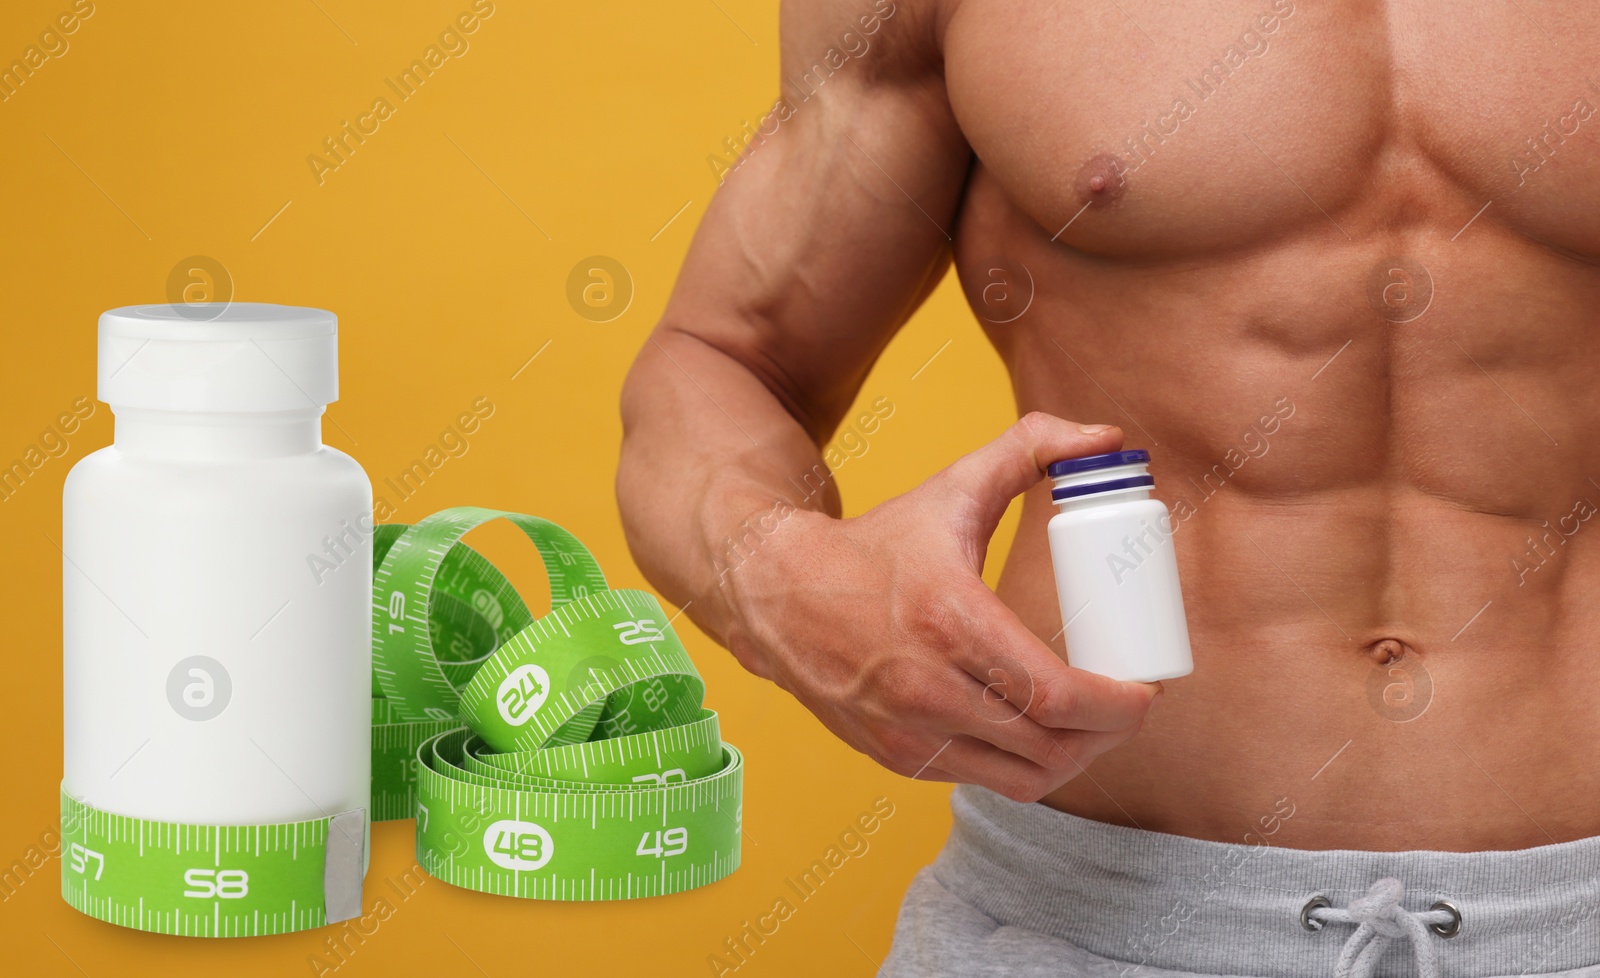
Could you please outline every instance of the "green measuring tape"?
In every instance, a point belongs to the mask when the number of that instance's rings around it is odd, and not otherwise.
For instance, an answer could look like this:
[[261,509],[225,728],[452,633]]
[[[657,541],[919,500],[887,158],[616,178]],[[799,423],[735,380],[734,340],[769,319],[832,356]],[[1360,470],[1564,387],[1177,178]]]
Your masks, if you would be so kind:
[[[641,591],[608,589],[594,557],[562,527],[534,517],[470,507],[438,512],[408,529],[385,529],[374,576],[374,673],[386,722],[374,724],[374,799],[385,815],[418,818],[417,853],[422,868],[449,883],[485,892],[543,899],[600,900],[667,894],[712,882],[736,870],[740,856],[743,757],[720,739],[716,715],[702,706],[704,684],[654,596]],[[549,575],[553,611],[536,620],[489,562],[459,542],[467,531],[499,517],[513,523],[535,544]],[[413,768],[392,763],[415,744]]]
[[[441,664],[452,684],[463,684],[492,651],[534,620],[517,592],[492,564],[465,543],[456,543],[432,576],[427,606],[430,647],[443,657]],[[462,725],[455,711],[440,709],[435,718],[403,719],[402,708],[386,699],[375,669],[373,681],[372,722],[372,777],[371,800],[374,822],[410,818],[416,816],[416,778],[418,749],[425,740]],[[374,579],[391,547],[410,527],[405,524],[382,524],[374,527]],[[386,603],[374,614],[387,614]]]
[[[702,707],[703,683],[656,598],[643,591],[611,590],[592,555],[566,529],[532,516],[459,507],[435,514],[413,526],[386,524],[375,527],[371,819],[417,818],[417,856],[424,870],[455,885],[491,893],[546,899],[603,900],[667,894],[711,883],[736,870],[740,859],[743,757],[721,740],[716,713]],[[368,814],[362,809],[290,824],[223,826],[161,822],[108,814],[62,792],[62,892],[69,905],[94,918],[146,931],[187,936],[254,936],[304,930],[360,915]],[[553,611],[537,620],[501,572],[460,539],[469,530],[500,517],[512,522],[534,543],[548,572]]]
[[92,917],[131,928],[171,935],[215,937],[258,936],[309,929],[360,915],[365,853],[366,814],[359,809],[320,819],[267,825],[215,826],[162,822],[117,815],[98,810],[61,792],[62,891],[67,904]]

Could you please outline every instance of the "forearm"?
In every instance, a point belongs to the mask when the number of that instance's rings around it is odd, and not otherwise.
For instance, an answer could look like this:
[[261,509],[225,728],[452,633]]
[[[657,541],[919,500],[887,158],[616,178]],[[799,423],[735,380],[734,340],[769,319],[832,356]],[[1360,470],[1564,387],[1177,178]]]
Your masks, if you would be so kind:
[[[637,563],[660,592],[740,658],[763,596],[790,586],[765,574],[776,536],[798,544],[804,522],[823,530],[840,510],[838,492],[817,448],[832,435],[883,348],[947,266],[949,236],[971,155],[947,102],[933,23],[884,2],[872,38],[872,68],[838,73],[816,94],[778,100],[759,137],[729,173],[701,221],[663,318],[635,363],[623,390],[624,440],[616,486],[625,529]],[[819,0],[785,7],[782,60],[785,77],[809,70],[838,37],[837,25],[859,22],[856,0]]]
[[753,559],[762,539],[799,508],[837,516],[841,508],[836,487],[807,426],[771,387],[746,365],[703,340],[665,324],[652,335],[629,374],[622,393],[624,436],[616,488],[625,532],[639,567],[654,586],[724,646],[735,617],[731,579],[746,559]]

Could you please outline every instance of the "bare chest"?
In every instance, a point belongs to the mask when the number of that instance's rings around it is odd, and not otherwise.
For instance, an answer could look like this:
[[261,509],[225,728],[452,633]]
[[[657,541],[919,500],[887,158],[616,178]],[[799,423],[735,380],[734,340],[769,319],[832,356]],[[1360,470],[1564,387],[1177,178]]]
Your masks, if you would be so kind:
[[1054,3],[963,0],[946,33],[946,77],[952,105],[973,150],[1013,203],[1065,245],[1111,257],[1157,257],[1245,248],[1314,227],[1353,239],[1417,229],[1447,237],[1475,215],[1579,259],[1600,257],[1600,8],[1593,4],[1502,3],[1234,0],[1200,5],[1141,0]]

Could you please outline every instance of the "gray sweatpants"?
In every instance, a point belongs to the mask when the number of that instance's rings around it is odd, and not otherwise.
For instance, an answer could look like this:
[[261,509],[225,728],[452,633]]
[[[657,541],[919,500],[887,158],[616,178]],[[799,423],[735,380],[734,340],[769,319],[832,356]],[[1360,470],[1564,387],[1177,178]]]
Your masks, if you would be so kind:
[[1295,850],[1271,845],[1272,816],[1247,844],[1218,843],[1092,822],[1039,805],[1017,803],[980,787],[962,785],[952,793],[953,833],[933,864],[916,875],[901,908],[891,952],[882,973],[894,978],[973,978],[1186,978],[1190,976],[1448,978],[1541,975],[1600,978],[1600,837],[1524,850],[1465,853]]

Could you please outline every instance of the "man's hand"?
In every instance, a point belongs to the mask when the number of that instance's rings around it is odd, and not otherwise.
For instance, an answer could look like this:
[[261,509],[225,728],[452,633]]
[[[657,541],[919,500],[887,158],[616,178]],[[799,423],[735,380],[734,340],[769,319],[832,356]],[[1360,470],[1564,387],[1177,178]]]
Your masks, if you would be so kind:
[[1070,668],[999,600],[980,578],[987,545],[1010,500],[1042,480],[1046,466],[1056,459],[1114,451],[1122,445],[1121,430],[1101,425],[1082,426],[1035,412],[1023,418],[993,442],[954,463],[917,488],[852,519],[798,509],[722,579],[733,616],[728,629],[729,647],[746,667],[786,688],[842,739],[898,773],[917,778],[977,783],[1020,801],[1035,801],[1076,775],[1095,757],[1134,736],[1160,687],[1118,681]]

